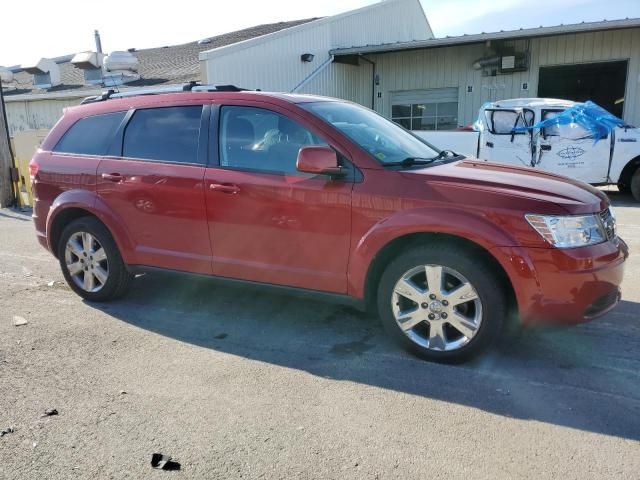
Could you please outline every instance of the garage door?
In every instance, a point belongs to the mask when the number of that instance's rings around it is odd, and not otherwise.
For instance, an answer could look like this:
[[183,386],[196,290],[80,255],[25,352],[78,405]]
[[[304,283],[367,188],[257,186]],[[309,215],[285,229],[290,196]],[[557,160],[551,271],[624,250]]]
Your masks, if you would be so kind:
[[458,88],[443,88],[439,89],[416,90],[392,92],[391,99],[392,120],[411,130],[451,130],[458,127]]
[[540,67],[538,93],[538,97],[559,98],[583,102],[587,100],[593,101],[618,117],[622,118],[624,106],[627,71],[627,61],[612,61],[610,62],[592,63],[558,66]]

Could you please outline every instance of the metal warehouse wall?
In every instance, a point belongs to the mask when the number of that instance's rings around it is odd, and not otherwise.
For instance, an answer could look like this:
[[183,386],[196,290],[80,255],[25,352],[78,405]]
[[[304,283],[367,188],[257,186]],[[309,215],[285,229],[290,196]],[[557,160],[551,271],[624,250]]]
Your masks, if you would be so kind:
[[[208,84],[235,84],[248,88],[275,91],[290,91],[308,77],[330,58],[328,53],[331,49],[356,45],[375,44],[431,38],[433,34],[418,0],[389,0],[349,12],[322,19],[235,44],[200,53],[201,69]],[[364,77],[355,66],[331,65],[314,79],[316,88],[312,90],[306,85],[305,92],[339,93],[343,96],[350,96],[353,91],[360,96],[359,88]],[[315,55],[313,62],[302,62],[300,56],[306,52]],[[366,94],[370,98],[370,91]]]
[[[388,117],[391,112],[391,94],[398,91],[458,87],[459,102],[458,120],[460,125],[470,124],[476,119],[478,110],[484,102],[510,98],[535,97],[537,93],[539,67],[603,61],[628,60],[627,82],[624,109],[624,119],[634,125],[640,125],[640,99],[638,89],[640,78],[640,29],[635,28],[554,36],[530,39],[530,66],[528,71],[492,77],[482,77],[481,71],[472,69],[472,63],[484,54],[484,44],[437,48],[369,55],[377,64],[377,72],[381,78],[378,92],[382,92],[382,98],[376,98],[376,110]],[[523,82],[529,82],[529,91],[520,90]],[[473,93],[466,93],[466,85],[473,85]],[[363,64],[360,68],[369,70],[369,65]],[[525,41],[518,41],[517,46],[523,46]],[[363,102],[367,107],[371,103]]]
[[13,136],[16,132],[29,130],[44,129],[50,129],[59,119],[63,113],[63,109],[70,106],[79,105],[83,98],[58,99],[40,100],[35,101],[31,100],[13,101],[10,96],[5,96],[6,110],[10,136]]

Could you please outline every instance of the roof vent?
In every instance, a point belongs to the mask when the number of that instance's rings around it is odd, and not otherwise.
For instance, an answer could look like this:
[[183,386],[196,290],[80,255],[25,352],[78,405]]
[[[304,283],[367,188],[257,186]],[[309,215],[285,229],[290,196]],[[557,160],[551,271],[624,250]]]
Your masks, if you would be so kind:
[[13,80],[13,72],[9,69],[5,67],[0,66],[0,84],[7,84],[12,82]]
[[98,85],[103,83],[103,67],[104,54],[97,52],[86,51],[78,53],[72,58],[71,63],[77,68],[83,70],[84,77],[86,85]]
[[137,58],[129,52],[123,51],[114,51],[104,58],[104,86],[111,86],[119,85],[140,79],[140,75],[138,74],[139,62]]
[[61,81],[60,71],[58,66],[52,59],[42,58],[40,60],[34,63],[26,64],[22,67],[23,70],[33,75],[33,84],[36,88],[45,89],[60,85]]

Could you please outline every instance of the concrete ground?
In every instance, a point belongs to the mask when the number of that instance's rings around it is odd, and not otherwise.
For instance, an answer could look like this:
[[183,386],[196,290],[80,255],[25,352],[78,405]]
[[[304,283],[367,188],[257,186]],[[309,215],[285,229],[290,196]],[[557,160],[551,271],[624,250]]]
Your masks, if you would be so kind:
[[[572,479],[637,478],[640,474],[640,252],[640,206],[613,193],[620,233],[631,248],[621,306],[601,319],[575,328],[530,332],[503,342],[474,363],[458,366],[433,365],[409,356],[387,340],[376,320],[340,306],[290,298],[254,290],[219,286],[206,280],[167,275],[139,277],[129,297],[111,304],[95,305],[84,302],[64,285],[56,260],[36,243],[30,216],[7,210],[0,211],[0,430],[13,426],[15,431],[0,437],[0,478],[288,478],[485,479],[554,478]],[[154,471],[149,464],[153,452],[169,454],[182,464],[181,472]],[[14,314],[27,319],[27,325],[13,326]],[[50,407],[58,410],[58,416],[41,417]]]

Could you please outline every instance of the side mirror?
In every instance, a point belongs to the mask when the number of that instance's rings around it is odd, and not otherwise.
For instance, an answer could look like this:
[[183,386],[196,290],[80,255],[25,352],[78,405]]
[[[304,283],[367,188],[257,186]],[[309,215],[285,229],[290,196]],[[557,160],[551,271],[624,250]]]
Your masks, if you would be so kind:
[[334,176],[340,176],[345,174],[343,168],[339,166],[336,152],[329,147],[323,146],[306,146],[299,149],[296,165],[296,169],[300,172],[312,174],[318,174]]

